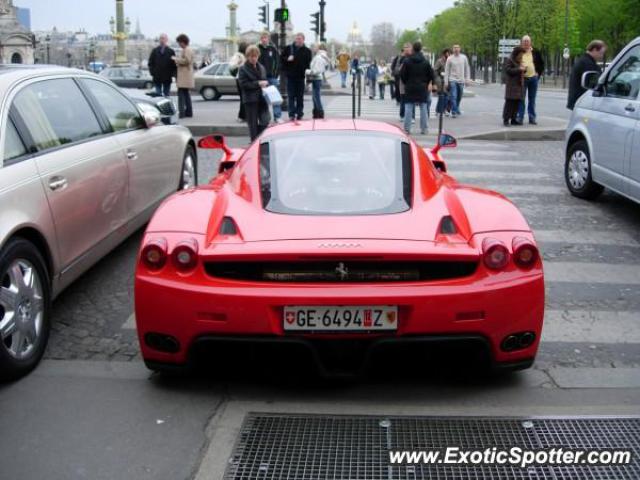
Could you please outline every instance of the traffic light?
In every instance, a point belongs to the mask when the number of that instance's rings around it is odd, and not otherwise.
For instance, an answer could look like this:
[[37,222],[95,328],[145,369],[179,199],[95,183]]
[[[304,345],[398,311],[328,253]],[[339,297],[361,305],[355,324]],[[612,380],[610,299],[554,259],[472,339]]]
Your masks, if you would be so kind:
[[265,5],[259,7],[259,21],[265,25],[268,25],[268,20],[267,5]]
[[280,23],[285,23],[289,21],[290,20],[289,9],[287,8],[279,8],[275,10],[274,15],[274,21]]
[[320,34],[320,12],[316,12],[316,13],[311,14],[312,20],[312,31],[317,34]]

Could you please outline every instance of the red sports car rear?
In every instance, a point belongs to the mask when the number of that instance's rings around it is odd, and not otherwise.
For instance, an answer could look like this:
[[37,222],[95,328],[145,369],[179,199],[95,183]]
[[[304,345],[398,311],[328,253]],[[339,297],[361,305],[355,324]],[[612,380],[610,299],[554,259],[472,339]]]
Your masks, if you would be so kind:
[[163,369],[190,364],[195,349],[212,349],[232,345],[231,354],[266,345],[307,352],[321,373],[329,375],[361,372],[377,357],[411,349],[418,353],[430,351],[433,345],[475,344],[486,350],[494,367],[512,369],[530,367],[537,352],[545,306],[542,264],[532,232],[515,205],[497,193],[459,184],[443,171],[445,166],[437,151],[426,151],[393,126],[365,121],[312,121],[271,128],[245,151],[228,149],[219,137],[206,137],[200,146],[224,149],[223,170],[210,184],[173,195],[158,209],[144,236],[135,278],[136,320],[144,360],[151,369]]

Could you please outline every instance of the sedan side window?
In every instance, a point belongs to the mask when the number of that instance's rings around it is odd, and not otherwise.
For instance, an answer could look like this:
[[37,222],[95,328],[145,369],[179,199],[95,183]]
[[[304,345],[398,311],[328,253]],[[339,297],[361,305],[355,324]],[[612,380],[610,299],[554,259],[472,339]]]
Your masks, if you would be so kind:
[[106,115],[111,126],[115,132],[142,128],[144,125],[144,121],[140,113],[131,101],[118,91],[109,85],[96,80],[83,79],[82,82],[95,98]]
[[95,115],[88,102],[76,84],[71,78],[65,78],[43,81],[34,83],[22,89],[16,96],[13,102],[13,106],[26,126],[33,141],[33,145],[27,145],[27,151],[36,150],[40,151],[101,135],[103,131]]
[[608,75],[606,83],[606,91],[608,96],[631,99],[636,99],[640,90],[640,46],[636,46],[629,51],[614,67]]
[[217,64],[215,65],[214,65],[207,70],[206,70],[205,74],[208,75],[216,75],[217,71],[219,70],[220,66],[221,65]]
[[4,165],[10,164],[12,159],[13,160],[27,154],[27,150],[18,133],[12,121],[8,120],[5,138],[4,149]]

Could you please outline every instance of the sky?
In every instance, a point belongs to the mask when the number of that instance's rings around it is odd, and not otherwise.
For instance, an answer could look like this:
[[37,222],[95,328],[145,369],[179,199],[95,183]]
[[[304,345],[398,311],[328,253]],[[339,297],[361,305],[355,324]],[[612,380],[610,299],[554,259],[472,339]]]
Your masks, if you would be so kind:
[[[196,44],[208,44],[212,37],[223,37],[228,20],[227,0],[124,0],[125,12],[135,27],[135,20],[139,18],[142,32],[149,37],[155,37],[164,30],[173,37],[182,32],[187,33]],[[397,29],[412,29],[421,26],[423,22],[453,4],[453,0],[326,0],[327,37],[345,41],[353,22],[357,21],[365,40],[369,37],[372,25],[385,21],[392,22]],[[115,15],[115,0],[14,0],[14,5],[31,9],[32,30],[49,30],[54,26],[63,31],[75,31],[83,28],[90,33],[107,33],[109,29],[109,18]],[[288,5],[295,31],[304,31],[310,39],[311,14],[318,10],[318,0],[289,0]],[[258,20],[258,7],[263,4],[263,0],[235,0],[238,5],[238,22],[242,30],[263,30]],[[270,0],[272,13],[281,0]]]

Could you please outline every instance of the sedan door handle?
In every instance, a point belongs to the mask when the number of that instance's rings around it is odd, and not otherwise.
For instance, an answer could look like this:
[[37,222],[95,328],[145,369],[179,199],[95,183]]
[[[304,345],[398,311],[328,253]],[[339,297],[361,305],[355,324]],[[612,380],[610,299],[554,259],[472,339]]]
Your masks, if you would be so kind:
[[129,149],[128,149],[126,153],[127,159],[133,161],[138,159],[138,155],[136,151]]
[[50,190],[54,191],[61,190],[65,189],[67,187],[68,183],[66,178],[59,176],[54,176],[49,179],[49,186]]
[[626,111],[629,112],[635,112],[636,110],[635,106],[632,104],[628,104],[625,108]]

